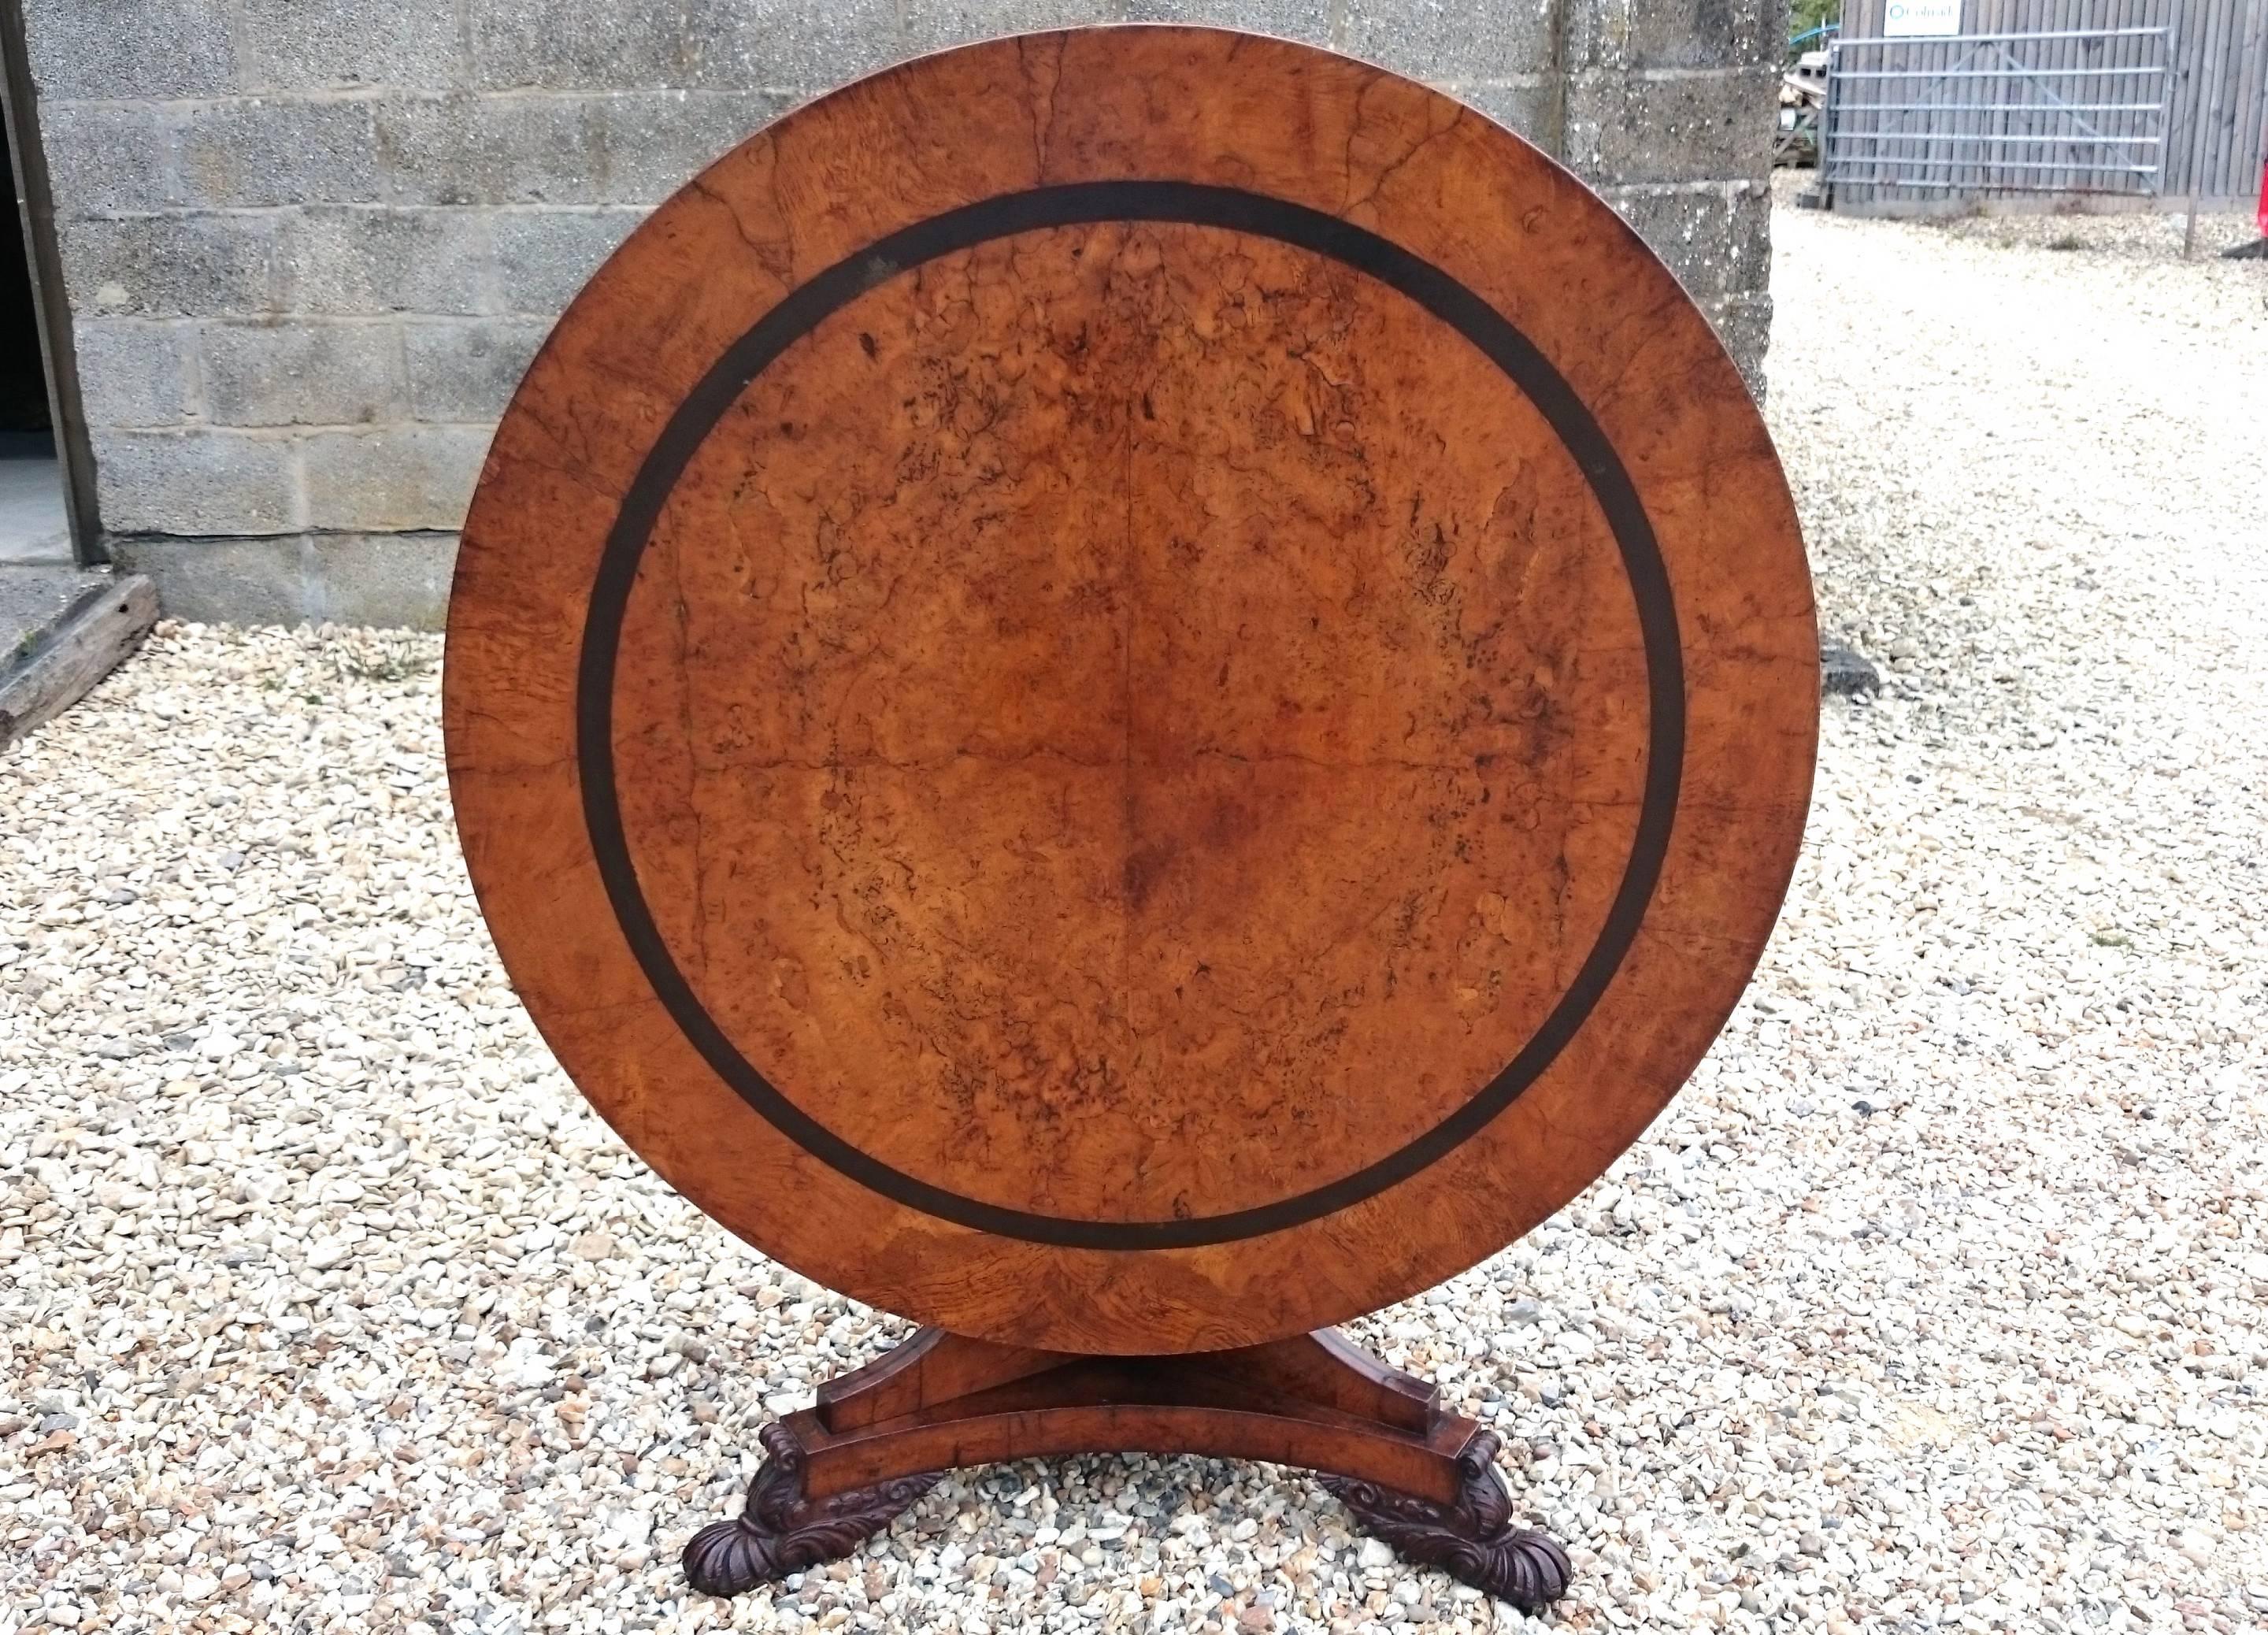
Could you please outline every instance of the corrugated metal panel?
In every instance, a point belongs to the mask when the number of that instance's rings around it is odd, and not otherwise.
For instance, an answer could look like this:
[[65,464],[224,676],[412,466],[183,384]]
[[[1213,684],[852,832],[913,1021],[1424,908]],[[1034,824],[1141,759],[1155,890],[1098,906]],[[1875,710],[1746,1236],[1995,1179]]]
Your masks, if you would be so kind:
[[[2236,144],[2231,164],[2234,173],[2230,178],[2239,197],[2248,189],[2261,187],[2263,163],[2268,163],[2268,4],[2250,7],[2247,26],[2240,48],[2242,60],[2232,107]],[[2248,129],[2245,116],[2246,109],[2254,111]]]
[[2197,183],[2209,183],[2213,174],[2213,125],[2223,112],[2220,77],[2213,70],[2223,58],[2228,17],[2235,0],[2192,0],[2184,19],[2189,32],[2176,37],[2176,62],[2187,90],[2188,116],[2177,129],[2167,180],[2167,195],[2186,195]]

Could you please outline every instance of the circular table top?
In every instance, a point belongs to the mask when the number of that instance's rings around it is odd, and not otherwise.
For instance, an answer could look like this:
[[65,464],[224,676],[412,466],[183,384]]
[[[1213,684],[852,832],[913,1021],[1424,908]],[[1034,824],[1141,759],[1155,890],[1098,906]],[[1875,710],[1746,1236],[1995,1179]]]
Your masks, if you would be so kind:
[[450,618],[446,701],[452,785],[475,887],[516,986],[565,1067],[629,1144],[696,1204],[762,1250],[855,1297],[968,1335],[1080,1351],[1176,1351],[1261,1342],[1371,1310],[1476,1263],[1578,1193],[1663,1108],[1736,1002],[1774,921],[1805,820],[1816,723],[1816,646],[1804,552],[1768,435],[1706,320],[1614,212],[1532,147],[1437,92],[1324,51],[1216,30],[1134,27],[1033,35],[939,54],[860,81],[755,136],[671,198],[600,269],[551,334],[498,431],[464,535]]

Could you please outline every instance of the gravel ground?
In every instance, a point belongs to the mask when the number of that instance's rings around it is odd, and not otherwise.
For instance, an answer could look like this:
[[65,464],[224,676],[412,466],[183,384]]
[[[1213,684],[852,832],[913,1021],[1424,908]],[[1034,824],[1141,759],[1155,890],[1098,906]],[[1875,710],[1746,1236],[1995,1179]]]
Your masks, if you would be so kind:
[[[1359,1326],[1360,1337],[1505,1431],[1518,1500],[1572,1545],[1581,1576],[1550,1623],[1588,1629],[2253,1629],[2268,1618],[2268,1072],[2259,894],[2268,756],[2268,268],[2174,260],[2162,222],[1879,225],[1781,212],[1772,412],[1813,535],[1827,623],[1885,665],[1879,699],[1830,705],[1817,810],[1789,913],[1750,998],[1672,1115],[1565,1215],[1474,1273]],[[169,627],[92,698],[0,766],[0,1629],[469,1630],[1486,1630],[1523,1619],[1351,1539],[1343,1512],[1301,1474],[1197,1461],[1089,1459],[955,1477],[857,1559],[730,1607],[683,1595],[673,1557],[696,1524],[733,1508],[760,1423],[905,1331],[739,1248],[665,1191],[583,1108],[515,1007],[477,921],[446,825],[431,639]]]

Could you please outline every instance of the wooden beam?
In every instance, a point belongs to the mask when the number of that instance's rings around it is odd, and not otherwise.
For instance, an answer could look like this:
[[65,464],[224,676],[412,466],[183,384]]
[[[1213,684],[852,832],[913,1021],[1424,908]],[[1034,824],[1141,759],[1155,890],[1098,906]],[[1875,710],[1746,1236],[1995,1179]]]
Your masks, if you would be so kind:
[[0,660],[0,748],[8,744],[63,712],[88,692],[137,646],[158,618],[158,600],[150,580],[140,576],[127,576],[100,583],[77,600],[26,652]]

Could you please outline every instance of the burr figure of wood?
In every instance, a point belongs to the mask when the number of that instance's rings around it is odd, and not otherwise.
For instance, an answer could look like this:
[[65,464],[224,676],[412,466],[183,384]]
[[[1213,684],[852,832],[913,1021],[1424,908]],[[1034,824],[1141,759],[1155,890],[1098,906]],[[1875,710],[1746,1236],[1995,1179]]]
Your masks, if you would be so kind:
[[471,875],[519,993],[590,1101],[660,1175],[730,1231],[812,1278],[927,1326],[771,1427],[745,1513],[703,1532],[685,1557],[696,1587],[724,1594],[853,1550],[950,1468],[1031,1455],[1127,1449],[1258,1458],[1321,1470],[1359,1524],[1403,1553],[1530,1608],[1566,1588],[1565,1554],[1514,1521],[1491,1433],[1331,1326],[1425,1289],[1506,1246],[1593,1181],[1677,1091],[1742,992],[1776,917],[1805,818],[1815,734],[1818,657],[1804,552],[1772,447],[1733,364],[1679,284],[1608,207],[1535,148],[1439,93],[1328,52],[1218,30],[1073,29],[945,52],[863,80],[762,130],[688,183],[620,248],[559,321],[501,425],[463,537],[449,625],[446,704],[452,784]]

